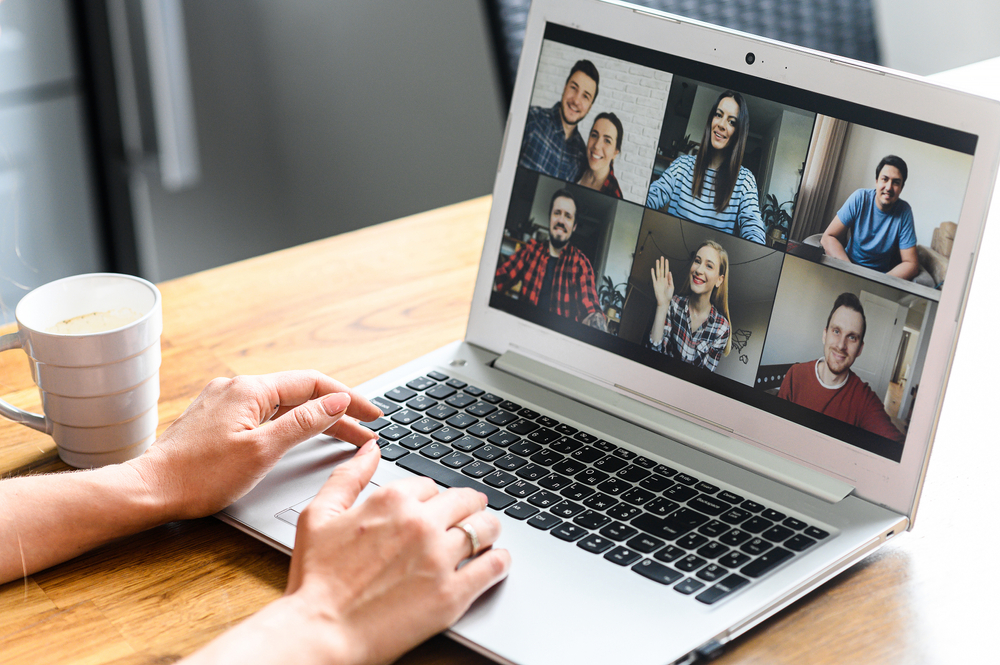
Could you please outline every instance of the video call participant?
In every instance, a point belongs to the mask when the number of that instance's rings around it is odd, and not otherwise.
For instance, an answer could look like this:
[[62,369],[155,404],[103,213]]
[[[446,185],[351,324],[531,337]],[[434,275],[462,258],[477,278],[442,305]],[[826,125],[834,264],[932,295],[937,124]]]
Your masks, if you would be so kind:
[[684,295],[674,295],[674,283],[667,259],[661,256],[651,270],[653,287],[657,305],[649,340],[650,347],[657,351],[714,372],[723,355],[728,355],[731,349],[731,326],[728,304],[729,259],[726,250],[717,243],[706,239],[697,250],[681,290]]
[[622,123],[614,113],[607,112],[599,114],[595,119],[589,137],[586,154],[587,166],[577,184],[622,199],[622,193],[613,169],[613,161],[620,153],[624,131]]
[[[876,183],[875,189],[858,189],[849,197],[823,234],[821,242],[827,255],[904,279],[911,280],[919,273],[913,215],[910,205],[899,198],[908,174],[906,162],[894,155],[888,155],[880,161],[875,171]],[[851,238],[845,243],[848,232]]]
[[765,231],[759,208],[757,186],[754,176],[742,163],[750,123],[748,106],[741,94],[726,90],[720,95],[707,119],[698,155],[682,155],[676,158],[650,187],[647,196],[646,207],[661,210],[671,215],[711,227],[761,244],[765,244]]
[[553,195],[550,204],[549,240],[545,241],[532,240],[506,260],[498,269],[495,276],[494,291],[504,292],[521,281],[521,298],[542,309],[601,330],[607,331],[607,319],[600,308],[595,286],[595,276],[590,261],[582,251],[569,243],[576,226],[577,202],[571,192],[561,189]]
[[560,102],[549,108],[534,106],[529,108],[519,165],[568,182],[578,182],[587,162],[586,153],[587,147],[578,130],[578,123],[586,116],[598,94],[599,74],[595,66],[589,60],[580,60],[574,64],[566,81]]
[[881,401],[872,389],[850,369],[863,350],[866,321],[861,301],[852,293],[842,293],[835,301],[822,336],[823,346],[823,358],[794,365],[786,373],[778,393],[778,397],[846,422],[900,443],[905,437],[893,424]]

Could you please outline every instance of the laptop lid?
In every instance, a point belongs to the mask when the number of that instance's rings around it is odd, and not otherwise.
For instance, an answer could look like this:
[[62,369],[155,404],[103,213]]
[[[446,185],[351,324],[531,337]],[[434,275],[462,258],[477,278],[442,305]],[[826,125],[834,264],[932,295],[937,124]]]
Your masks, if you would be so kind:
[[[491,216],[466,339],[499,354],[513,352],[660,410],[664,431],[678,417],[854,487],[854,494],[913,518],[929,455],[994,181],[1000,149],[1000,105],[882,68],[766,41],[620,3],[537,0],[532,4],[495,187]],[[919,277],[891,275],[916,258]],[[825,245],[824,233],[838,238],[843,254]]]

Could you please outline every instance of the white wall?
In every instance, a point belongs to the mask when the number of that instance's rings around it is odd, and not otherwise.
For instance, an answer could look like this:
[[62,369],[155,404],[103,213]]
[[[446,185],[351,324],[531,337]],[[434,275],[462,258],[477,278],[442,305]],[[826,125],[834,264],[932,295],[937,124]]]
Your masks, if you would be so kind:
[[617,207],[609,247],[609,252],[603,275],[610,276],[615,285],[627,283],[632,269],[633,257],[645,208],[624,203],[620,203]]
[[903,158],[908,168],[908,177],[900,197],[912,206],[918,243],[930,246],[933,229],[942,221],[958,221],[973,157],[917,141],[889,134],[858,125],[852,125],[849,130],[840,175],[824,219],[831,220],[849,196],[858,188],[875,188],[875,168],[885,155],[894,154]]
[[773,165],[767,193],[775,195],[779,203],[794,200],[801,178],[801,171],[807,152],[815,117],[812,113],[808,115],[785,109],[782,113],[780,127]]
[[577,48],[547,41],[542,48],[530,105],[550,107],[561,100],[566,80],[574,63],[581,59],[588,59],[595,65],[600,76],[598,95],[590,111],[577,127],[586,143],[594,118],[602,112],[613,112],[623,124],[624,132],[621,151],[614,164],[614,169],[625,200],[644,203],[664,114],[671,75]]
[[924,76],[1000,55],[1000,3],[995,0],[882,0],[873,0],[875,24],[883,65]]

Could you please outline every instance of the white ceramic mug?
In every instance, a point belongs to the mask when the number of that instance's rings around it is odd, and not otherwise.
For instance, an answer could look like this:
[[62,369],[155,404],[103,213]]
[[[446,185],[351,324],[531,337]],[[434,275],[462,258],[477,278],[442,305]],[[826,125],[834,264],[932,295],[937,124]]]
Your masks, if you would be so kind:
[[126,275],[99,273],[64,278],[37,288],[23,297],[14,311],[19,331],[0,337],[0,351],[21,348],[27,353],[31,375],[41,394],[44,415],[27,412],[0,399],[0,415],[53,436],[61,459],[73,467],[92,467],[125,461],[142,454],[155,439],[159,393],[160,337],[162,330],[161,296],[157,288],[146,280]]

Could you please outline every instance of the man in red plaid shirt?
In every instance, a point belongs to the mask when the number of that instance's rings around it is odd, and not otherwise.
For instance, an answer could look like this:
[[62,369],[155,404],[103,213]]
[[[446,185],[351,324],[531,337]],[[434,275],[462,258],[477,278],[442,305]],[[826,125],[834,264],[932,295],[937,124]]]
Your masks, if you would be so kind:
[[506,260],[496,271],[494,287],[496,291],[505,293],[520,283],[520,298],[554,313],[602,330],[607,330],[607,320],[598,303],[593,269],[589,260],[583,252],[569,243],[576,226],[577,201],[569,191],[561,189],[553,195],[550,205],[549,239],[545,241],[532,240]]

